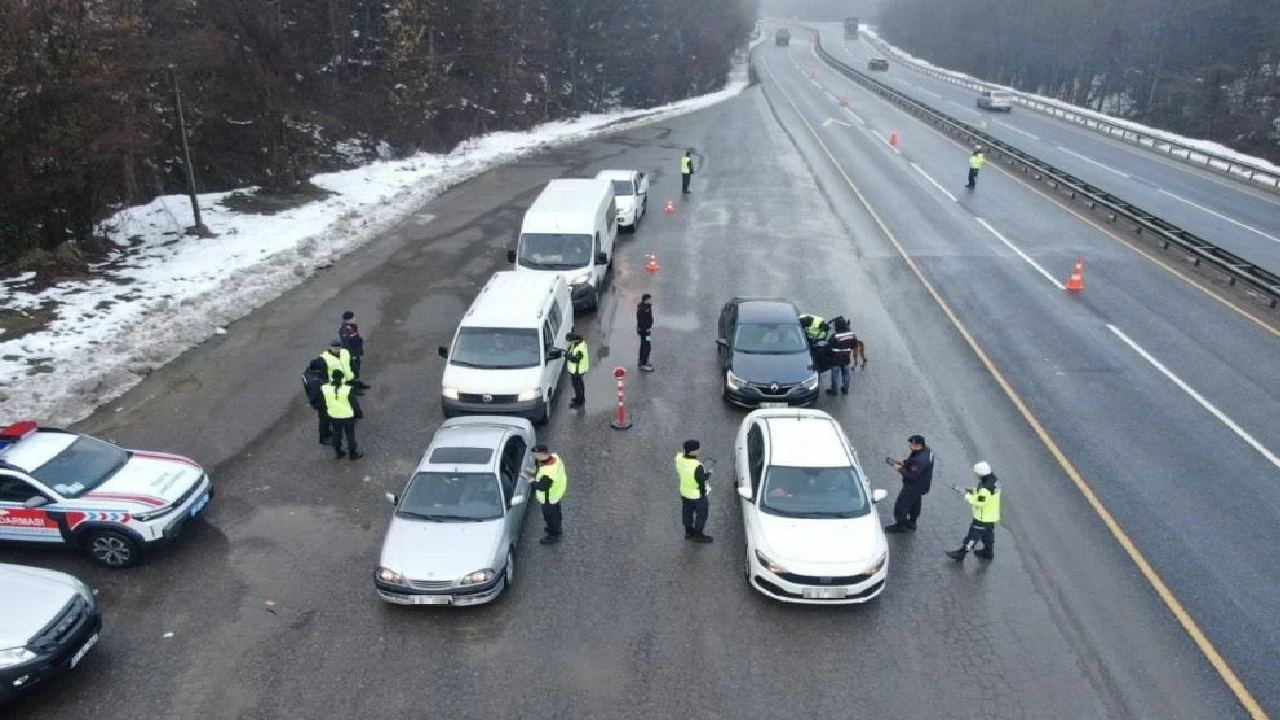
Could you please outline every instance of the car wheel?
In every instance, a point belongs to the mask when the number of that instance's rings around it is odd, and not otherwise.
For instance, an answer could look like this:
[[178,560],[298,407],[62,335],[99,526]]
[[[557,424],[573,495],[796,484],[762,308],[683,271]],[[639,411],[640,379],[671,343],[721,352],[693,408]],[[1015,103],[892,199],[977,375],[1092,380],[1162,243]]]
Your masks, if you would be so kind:
[[86,538],[85,547],[94,560],[106,567],[114,569],[120,569],[130,567],[137,564],[140,560],[142,548],[138,542],[126,534],[108,530],[94,530]]
[[515,577],[515,558],[514,551],[509,549],[506,561],[506,567],[504,571],[505,579],[505,584],[508,589],[513,585]]

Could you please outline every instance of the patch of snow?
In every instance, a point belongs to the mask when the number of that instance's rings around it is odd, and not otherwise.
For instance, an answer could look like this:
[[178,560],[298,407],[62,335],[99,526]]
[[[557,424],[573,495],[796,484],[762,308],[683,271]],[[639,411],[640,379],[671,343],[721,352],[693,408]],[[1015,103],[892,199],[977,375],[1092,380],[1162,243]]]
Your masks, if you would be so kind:
[[271,216],[235,213],[221,203],[232,191],[199,195],[203,221],[218,237],[205,239],[182,234],[194,221],[187,195],[162,196],[145,205],[123,209],[101,226],[121,250],[91,280],[63,282],[34,294],[19,287],[33,276],[26,275],[4,283],[0,311],[19,311],[56,303],[52,318],[42,329],[0,343],[0,406],[10,422],[25,417],[56,425],[74,423],[117,397],[186,350],[223,331],[229,325],[395,225],[432,198],[468,178],[532,152],[683,115],[718,103],[738,94],[747,86],[746,65],[739,61],[722,90],[657,108],[616,111],[543,124],[527,132],[500,132],[476,138],[446,155],[423,153],[401,160],[374,161],[359,168],[314,176],[311,182],[336,194]]

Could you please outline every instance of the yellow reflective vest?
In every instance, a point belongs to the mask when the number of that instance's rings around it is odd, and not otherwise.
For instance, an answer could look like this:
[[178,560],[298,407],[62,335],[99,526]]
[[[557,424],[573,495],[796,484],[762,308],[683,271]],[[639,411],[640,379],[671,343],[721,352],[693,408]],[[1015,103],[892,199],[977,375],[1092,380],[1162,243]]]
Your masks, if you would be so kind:
[[535,496],[540,504],[558,504],[565,493],[567,482],[567,472],[559,454],[551,453],[552,462],[538,466],[535,482],[539,482],[543,478],[550,479],[551,485],[548,491],[535,490]]
[[681,160],[681,170],[682,174],[692,174],[692,158],[688,156],[684,156]]
[[676,455],[674,459],[679,482],[679,491],[682,498],[693,500],[699,499],[703,496],[696,478],[696,471],[701,465],[701,461],[687,456],[682,452]]
[[810,317],[809,323],[803,326],[805,333],[809,340],[818,340],[823,336],[822,323],[824,322],[824,318],[815,315]]
[[984,166],[987,161],[985,155],[981,154],[974,155],[971,155],[969,161],[970,169],[979,170]]
[[350,401],[351,386],[344,384],[336,387],[331,383],[325,383],[321,388],[322,395],[325,401],[327,414],[330,418],[339,420],[353,418],[355,413]]
[[570,374],[584,374],[590,369],[590,360],[588,347],[585,341],[579,341],[569,347],[566,355],[570,356],[580,352],[582,357],[576,362],[570,360],[567,364],[567,369]]
[[999,522],[1001,514],[1001,491],[999,487],[991,488],[981,485],[974,491],[967,492],[965,498],[971,506],[974,521],[993,524]]
[[354,378],[351,368],[351,357],[349,351],[344,348],[339,350],[337,355],[327,350],[321,353],[320,358],[324,360],[327,368],[326,381],[332,380],[332,373],[336,370],[342,371],[344,381],[350,381]]

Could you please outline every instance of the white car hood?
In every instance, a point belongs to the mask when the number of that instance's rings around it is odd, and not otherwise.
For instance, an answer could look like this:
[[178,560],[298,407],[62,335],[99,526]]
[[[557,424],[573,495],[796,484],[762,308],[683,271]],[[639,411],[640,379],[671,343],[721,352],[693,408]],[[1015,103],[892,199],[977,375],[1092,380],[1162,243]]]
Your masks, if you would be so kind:
[[635,195],[629,196],[615,196],[615,205],[618,213],[623,214],[629,214],[635,210],[636,205],[635,200]]
[[83,497],[131,506],[130,511],[143,512],[172,504],[200,481],[203,471],[200,466],[189,459],[173,455],[142,451],[131,451],[131,458],[119,471],[106,482],[89,492]]
[[877,514],[873,512],[864,517],[849,519],[804,519],[783,517],[757,512],[760,531],[759,547],[769,558],[791,569],[803,572],[806,565],[869,565],[880,557],[888,548]]
[[0,587],[4,588],[4,612],[0,614],[0,649],[22,646],[54,619],[79,590],[79,581],[67,574],[39,568],[5,564],[0,566]]
[[501,565],[505,558],[505,551],[498,560],[497,546],[501,542],[505,521],[501,519],[481,522],[433,522],[393,517],[383,544],[380,564],[412,580],[446,581],[456,580],[472,572],[487,568],[498,570],[494,563]]
[[466,367],[450,363],[446,368],[442,380],[442,386],[456,389],[461,393],[480,394],[516,394],[522,391],[539,388],[542,377],[542,370],[538,367],[515,369],[486,369]]

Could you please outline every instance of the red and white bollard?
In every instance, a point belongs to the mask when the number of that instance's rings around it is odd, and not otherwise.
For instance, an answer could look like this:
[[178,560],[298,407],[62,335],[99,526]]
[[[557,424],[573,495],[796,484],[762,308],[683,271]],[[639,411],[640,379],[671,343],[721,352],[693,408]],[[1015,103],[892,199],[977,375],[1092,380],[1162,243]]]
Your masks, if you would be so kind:
[[625,368],[619,366],[614,368],[613,375],[617,383],[617,407],[616,416],[610,423],[611,427],[618,430],[624,430],[632,428],[632,423],[628,417],[625,404],[624,378],[626,374]]

